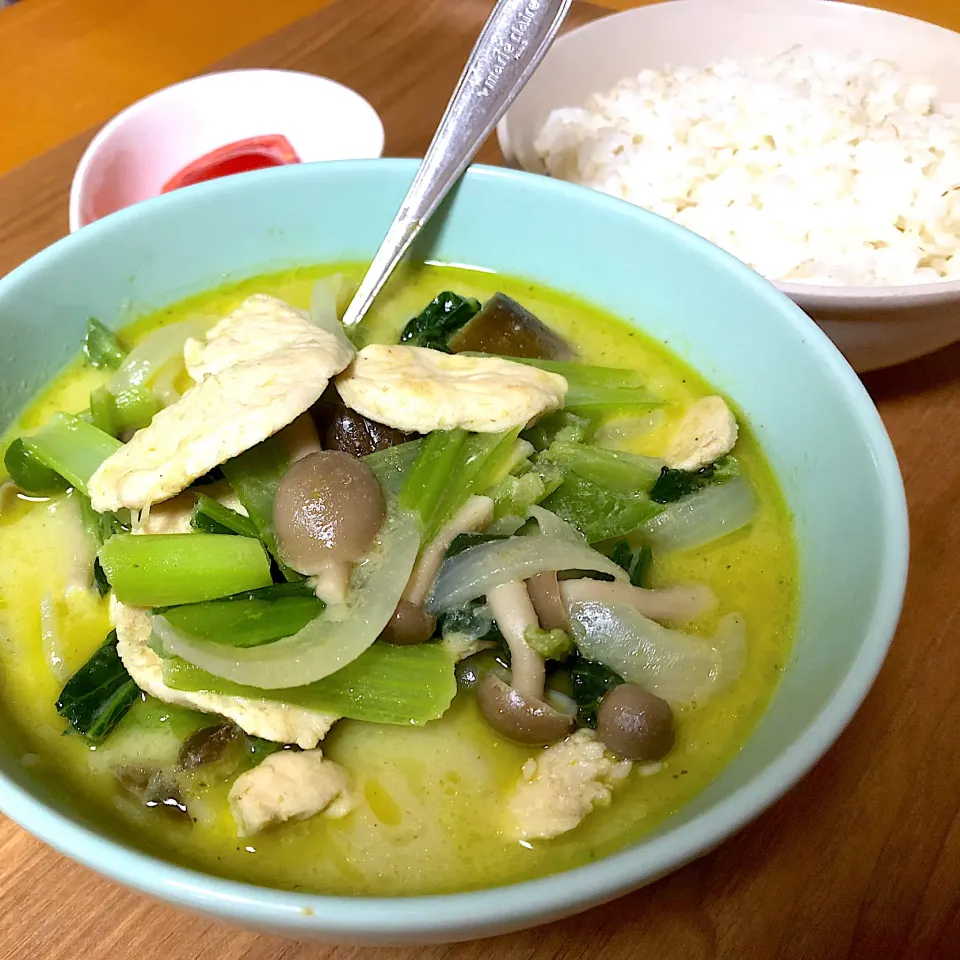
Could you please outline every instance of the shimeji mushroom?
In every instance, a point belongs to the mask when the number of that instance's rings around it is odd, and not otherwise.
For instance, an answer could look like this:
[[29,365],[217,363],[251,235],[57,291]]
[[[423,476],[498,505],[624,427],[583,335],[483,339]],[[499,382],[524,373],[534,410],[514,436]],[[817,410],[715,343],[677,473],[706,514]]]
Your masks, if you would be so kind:
[[494,618],[510,649],[511,655],[511,674],[509,683],[492,671],[486,674],[477,691],[478,706],[486,722],[505,737],[526,744],[547,744],[561,739],[572,730],[575,717],[552,706],[544,700],[545,666],[543,658],[533,650],[525,640],[525,632],[540,625],[526,585],[517,579],[491,589],[487,595],[487,600]]
[[369,549],[385,518],[385,505],[381,489],[370,468],[359,460],[339,451],[322,451],[310,454],[294,463],[288,470],[279,484],[274,506],[274,521],[281,558],[294,570],[316,578],[317,596],[331,603],[342,602],[345,597],[352,564],[362,558]]

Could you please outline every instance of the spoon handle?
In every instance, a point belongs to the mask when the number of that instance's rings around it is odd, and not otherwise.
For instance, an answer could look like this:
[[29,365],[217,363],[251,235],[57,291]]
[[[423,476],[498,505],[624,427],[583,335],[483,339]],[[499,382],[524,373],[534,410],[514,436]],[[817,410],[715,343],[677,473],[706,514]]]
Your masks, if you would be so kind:
[[448,193],[547,52],[565,18],[573,0],[499,0],[477,40],[435,134],[405,198],[344,317],[344,327],[359,322],[418,233]]

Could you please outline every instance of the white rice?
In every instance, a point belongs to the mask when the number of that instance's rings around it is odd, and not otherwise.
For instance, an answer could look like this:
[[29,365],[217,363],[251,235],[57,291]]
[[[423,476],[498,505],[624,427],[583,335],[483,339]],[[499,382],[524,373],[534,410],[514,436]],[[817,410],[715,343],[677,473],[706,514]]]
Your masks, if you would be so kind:
[[960,107],[938,104],[936,87],[909,79],[895,64],[858,55],[842,56],[796,48],[772,58],[746,61],[722,60],[703,69],[644,70],[637,77],[624,79],[608,92],[591,96],[584,107],[553,110],[534,144],[551,176],[588,186],[646,208],[701,234],[771,279],[830,285],[897,285],[960,279]]

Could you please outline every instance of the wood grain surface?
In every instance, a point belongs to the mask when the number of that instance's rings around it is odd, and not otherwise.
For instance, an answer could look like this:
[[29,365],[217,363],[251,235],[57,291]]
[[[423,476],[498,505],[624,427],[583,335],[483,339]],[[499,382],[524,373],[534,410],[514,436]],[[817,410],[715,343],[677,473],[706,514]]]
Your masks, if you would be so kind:
[[[0,960],[81,960],[122,956],[145,960],[374,960],[491,960],[495,958],[641,960],[709,960],[715,958],[798,960],[932,960],[960,958],[960,529],[960,352],[959,344],[932,357],[866,378],[900,456],[911,510],[913,567],[901,626],[878,682],[850,727],[816,769],[773,809],[710,855],[638,893],[570,920],[515,935],[458,946],[388,951],[298,944],[233,930],[153,903],[59,857],[6,820],[0,819]],[[370,99],[385,120],[388,155],[415,155],[422,152],[489,4],[484,0],[340,0],[226,60],[230,66],[283,66],[320,72],[350,84]],[[83,134],[0,179],[0,274],[65,232],[68,177],[89,135]],[[573,23],[596,17],[600,10],[579,5]],[[496,161],[496,146],[488,143],[482,159]]]

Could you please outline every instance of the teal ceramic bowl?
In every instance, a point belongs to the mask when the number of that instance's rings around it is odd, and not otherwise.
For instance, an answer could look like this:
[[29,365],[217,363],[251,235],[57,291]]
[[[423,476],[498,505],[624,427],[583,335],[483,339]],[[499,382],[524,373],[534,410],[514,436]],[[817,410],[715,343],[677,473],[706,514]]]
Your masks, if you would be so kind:
[[[417,253],[421,257],[509,272],[577,295],[639,325],[669,345],[738,403],[767,451],[795,516],[801,559],[801,614],[791,659],[768,710],[742,751],[710,787],[644,841],[589,866],[526,883],[464,894],[396,899],[327,897],[289,893],[215,878],[152,857],[112,837],[22,766],[7,724],[0,724],[0,809],[62,853],[118,881],[176,905],[253,928],[297,938],[387,944],[457,940],[501,933],[569,915],[639,887],[710,850],[777,799],[820,758],[855,713],[881,665],[898,620],[907,570],[908,544],[906,504],[896,458],[875,407],[849,366],[813,322],[765,280],[694,234],[628,204],[561,182],[500,169],[473,168]],[[308,165],[236,177],[184,190],[125,210],[62,240],[0,281],[0,419],[7,425],[26,401],[76,352],[86,316],[117,317],[128,304],[158,307],[234,279],[296,264],[371,257],[414,175],[414,161],[377,160]]]

